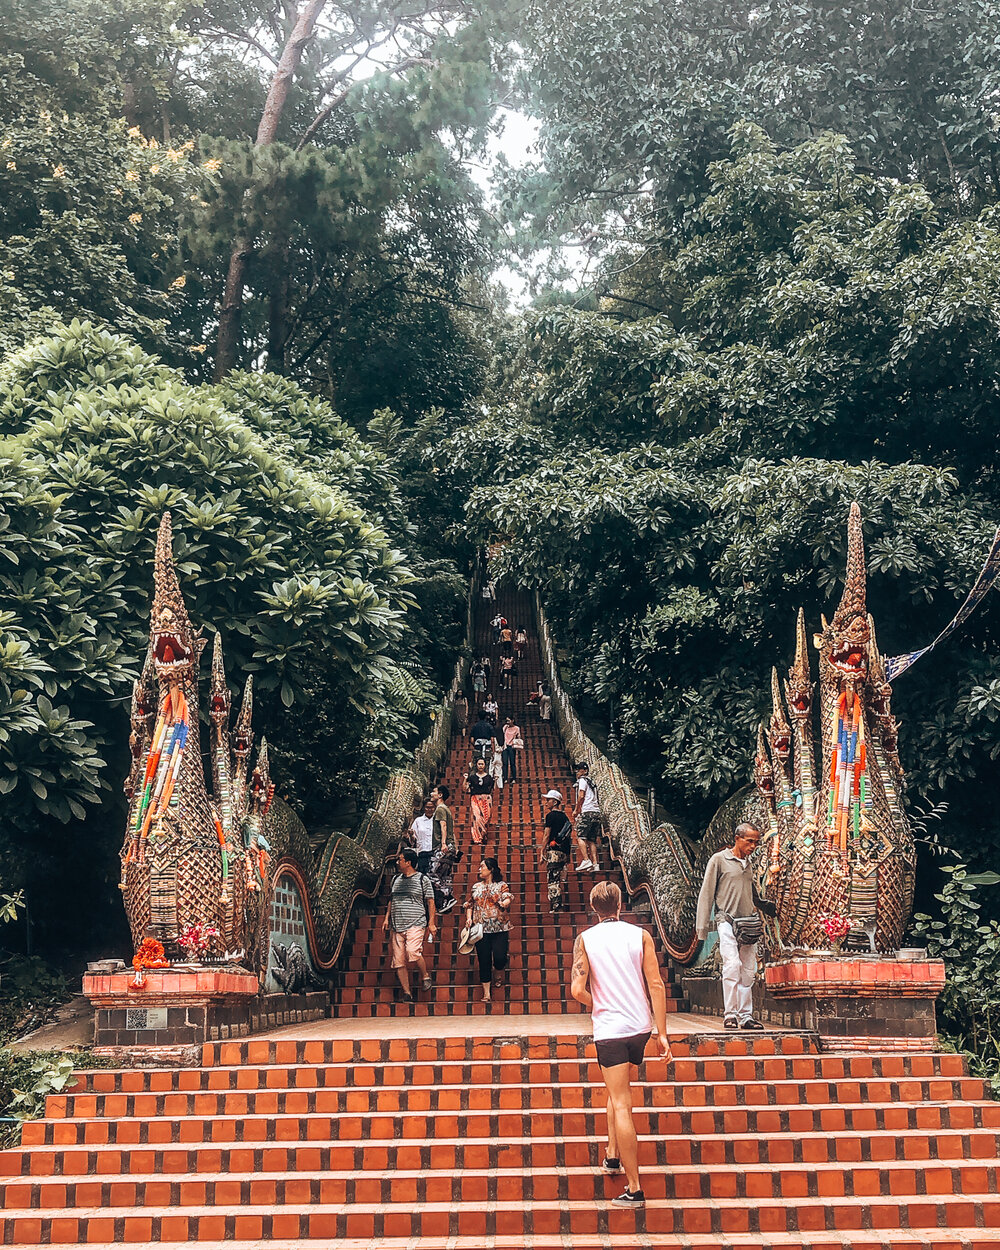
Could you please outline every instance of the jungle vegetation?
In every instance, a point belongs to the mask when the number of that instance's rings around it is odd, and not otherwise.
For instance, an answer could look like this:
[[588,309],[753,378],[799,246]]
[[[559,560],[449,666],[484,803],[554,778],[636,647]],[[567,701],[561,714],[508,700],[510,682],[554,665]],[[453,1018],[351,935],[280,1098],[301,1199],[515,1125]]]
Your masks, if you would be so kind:
[[[100,948],[120,920],[113,890],[130,683],[141,655],[155,519],[170,505],[194,618],[223,632],[232,674],[255,670],[281,787],[314,827],[363,798],[424,729],[460,642],[466,572],[477,543],[504,537],[503,570],[542,591],[574,685],[625,764],[692,832],[747,779],[754,727],[766,704],[769,667],[790,662],[795,611],[829,612],[842,578],[847,503],[862,502],[880,646],[891,655],[929,643],[975,579],[1000,515],[997,376],[1000,363],[1000,182],[996,56],[1000,11],[993,3],[896,0],[819,7],[622,0],[263,3],[256,0],[0,0],[0,815],[0,886],[27,891],[39,945],[78,950],[82,925]],[[995,593],[966,628],[899,680],[895,697],[914,806],[948,805],[932,832],[973,874],[997,863],[1000,826],[992,796],[1000,779],[1000,620]],[[519,169],[495,158],[491,195],[472,174],[511,105],[538,120],[536,151]],[[520,265],[534,284],[530,308],[510,311],[492,277],[499,264]],[[980,951],[995,943],[996,891],[975,901]],[[943,885],[925,847],[924,906]],[[959,914],[954,889],[934,924]]]

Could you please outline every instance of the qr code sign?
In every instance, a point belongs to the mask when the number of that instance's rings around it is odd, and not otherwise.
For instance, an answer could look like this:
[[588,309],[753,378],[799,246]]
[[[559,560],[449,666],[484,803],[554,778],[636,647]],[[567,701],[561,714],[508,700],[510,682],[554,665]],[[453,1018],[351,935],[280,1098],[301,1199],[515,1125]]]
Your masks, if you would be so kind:
[[145,1030],[148,1026],[147,1021],[148,1014],[148,1009],[128,1009],[126,1013],[126,1030],[133,1031]]

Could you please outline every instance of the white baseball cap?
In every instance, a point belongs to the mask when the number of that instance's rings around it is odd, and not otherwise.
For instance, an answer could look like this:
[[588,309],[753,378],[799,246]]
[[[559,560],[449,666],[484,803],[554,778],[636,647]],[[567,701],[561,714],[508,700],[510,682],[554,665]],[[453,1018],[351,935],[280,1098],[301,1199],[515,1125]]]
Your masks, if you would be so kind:
[[542,797],[548,799],[555,799],[561,802],[563,797],[560,791],[555,789],[551,789],[544,793]]

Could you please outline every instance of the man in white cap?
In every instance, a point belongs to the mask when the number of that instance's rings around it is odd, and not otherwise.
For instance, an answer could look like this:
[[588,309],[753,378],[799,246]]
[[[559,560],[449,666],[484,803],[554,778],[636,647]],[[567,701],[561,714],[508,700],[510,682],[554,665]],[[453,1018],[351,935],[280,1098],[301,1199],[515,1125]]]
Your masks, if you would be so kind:
[[563,809],[563,796],[559,790],[551,789],[542,795],[546,810],[543,832],[540,842],[540,862],[546,865],[548,899],[553,912],[558,912],[563,906],[562,894],[572,848],[572,824]]

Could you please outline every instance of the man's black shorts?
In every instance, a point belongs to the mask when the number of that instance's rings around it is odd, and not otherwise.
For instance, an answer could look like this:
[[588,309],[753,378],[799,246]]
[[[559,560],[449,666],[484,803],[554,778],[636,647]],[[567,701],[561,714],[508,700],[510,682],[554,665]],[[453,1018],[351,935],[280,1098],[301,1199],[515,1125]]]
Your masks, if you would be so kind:
[[601,1069],[614,1067],[627,1063],[638,1065],[643,1061],[645,1046],[652,1032],[648,1031],[637,1035],[596,1041],[598,1063]]

